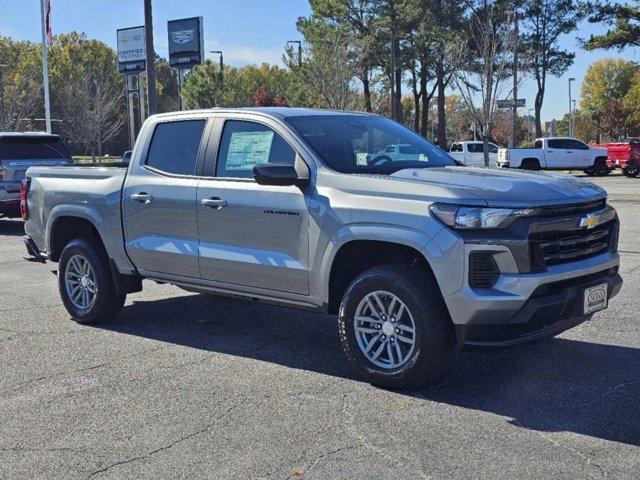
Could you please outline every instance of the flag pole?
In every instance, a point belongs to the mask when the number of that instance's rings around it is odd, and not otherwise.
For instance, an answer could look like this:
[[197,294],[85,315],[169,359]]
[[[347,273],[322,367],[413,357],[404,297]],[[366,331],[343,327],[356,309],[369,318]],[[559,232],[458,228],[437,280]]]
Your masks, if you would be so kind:
[[44,96],[45,110],[46,132],[51,134],[51,114],[50,107],[49,84],[48,57],[48,44],[47,37],[46,18],[51,14],[47,10],[46,4],[48,0],[41,0],[42,40],[42,56],[43,78]]

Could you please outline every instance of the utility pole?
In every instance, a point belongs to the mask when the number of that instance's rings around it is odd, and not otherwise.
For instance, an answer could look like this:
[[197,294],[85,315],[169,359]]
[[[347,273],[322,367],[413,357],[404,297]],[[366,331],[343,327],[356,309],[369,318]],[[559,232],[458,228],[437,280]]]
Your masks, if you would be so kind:
[[43,84],[45,108],[45,115],[46,133],[52,133],[51,124],[50,96],[49,89],[48,53],[48,47],[47,30],[46,26],[47,18],[50,14],[47,10],[46,1],[42,0],[41,5],[42,40],[42,56],[43,78]]
[[576,79],[572,77],[568,79],[568,83],[569,105],[569,116],[568,127],[569,137],[573,137],[573,117],[572,104],[571,87],[571,83]]
[[147,89],[148,101],[148,107],[149,115],[153,115],[158,112],[158,108],[156,86],[156,76],[154,52],[153,35],[152,6],[152,0],[144,0],[145,28],[146,52]]
[[518,97],[517,93],[518,89],[518,52],[519,40],[518,19],[518,15],[516,11],[514,11],[514,34],[515,42],[513,56],[513,95],[512,118],[511,147],[512,148],[516,148],[516,133],[517,127],[516,123],[517,115],[517,101]]

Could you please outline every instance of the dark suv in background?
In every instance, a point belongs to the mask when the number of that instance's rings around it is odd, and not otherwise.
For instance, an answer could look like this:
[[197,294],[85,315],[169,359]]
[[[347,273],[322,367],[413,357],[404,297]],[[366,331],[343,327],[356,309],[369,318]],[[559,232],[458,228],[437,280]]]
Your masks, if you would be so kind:
[[28,168],[32,166],[57,166],[71,163],[71,154],[58,135],[54,135],[40,132],[0,132],[0,216],[13,217],[20,217],[19,198],[20,185]]

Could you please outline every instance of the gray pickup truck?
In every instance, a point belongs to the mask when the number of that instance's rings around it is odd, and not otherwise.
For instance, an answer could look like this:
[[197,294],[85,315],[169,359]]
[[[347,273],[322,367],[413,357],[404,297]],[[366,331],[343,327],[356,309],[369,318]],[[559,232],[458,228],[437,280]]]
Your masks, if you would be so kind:
[[[506,345],[556,334],[587,320],[619,292],[618,218],[601,188],[579,179],[549,174],[457,167],[452,157],[396,122],[374,115],[302,109],[267,108],[263,109],[219,109],[156,115],[145,121],[127,168],[75,167],[36,167],[28,170],[22,197],[26,244],[31,260],[58,262],[58,284],[63,303],[76,322],[91,323],[113,320],[124,306],[126,294],[142,290],[142,279],[171,283],[191,292],[236,296],[257,301],[338,315],[339,334],[348,360],[367,382],[390,388],[414,388],[440,377],[458,345]],[[358,158],[394,144],[410,145],[416,156],[360,162]]]

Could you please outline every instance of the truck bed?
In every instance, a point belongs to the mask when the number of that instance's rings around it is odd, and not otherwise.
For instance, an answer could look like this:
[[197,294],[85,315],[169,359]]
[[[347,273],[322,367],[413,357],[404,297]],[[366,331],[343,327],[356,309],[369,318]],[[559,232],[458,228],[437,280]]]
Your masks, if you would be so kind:
[[53,167],[33,167],[28,169],[26,176],[31,179],[29,207],[31,221],[26,224],[26,231],[41,249],[45,246],[49,251],[48,235],[56,221],[62,216],[59,212],[72,212],[79,217],[92,221],[99,231],[107,249],[114,260],[129,264],[124,249],[121,216],[121,193],[127,170],[123,167],[87,166],[70,165]]

